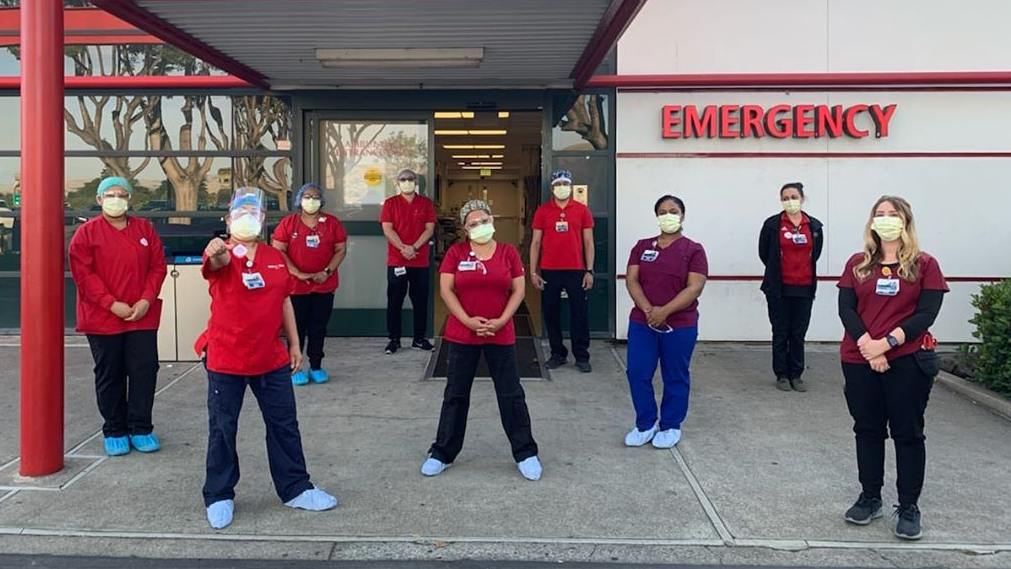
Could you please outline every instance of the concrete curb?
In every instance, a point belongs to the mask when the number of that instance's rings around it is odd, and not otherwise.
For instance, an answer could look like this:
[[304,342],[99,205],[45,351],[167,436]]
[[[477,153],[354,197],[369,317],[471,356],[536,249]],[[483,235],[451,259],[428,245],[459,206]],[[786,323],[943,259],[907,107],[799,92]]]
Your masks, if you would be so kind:
[[998,415],[1007,420],[1011,420],[1011,401],[977,384],[941,370],[935,381],[949,390]]

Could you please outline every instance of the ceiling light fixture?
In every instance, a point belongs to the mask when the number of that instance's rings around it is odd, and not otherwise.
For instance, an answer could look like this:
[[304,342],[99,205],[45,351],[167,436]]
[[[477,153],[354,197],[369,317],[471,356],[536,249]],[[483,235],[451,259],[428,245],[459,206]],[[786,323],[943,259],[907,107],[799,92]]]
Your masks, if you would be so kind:
[[498,114],[498,118],[509,118],[510,114],[510,112],[506,111],[499,111]]
[[466,130],[444,130],[436,129],[434,133],[437,136],[454,136],[475,135],[480,136],[485,135],[500,136],[507,135],[507,130],[503,129],[488,129]]
[[504,168],[501,166],[462,166],[461,168],[465,170],[500,170]]
[[468,111],[463,112],[434,112],[434,119],[474,119],[474,112]]
[[317,48],[315,52],[316,58],[324,68],[477,68],[483,62],[484,48],[478,48]]
[[505,148],[505,144],[490,144],[486,145],[484,144],[480,145],[468,144],[447,144],[442,146],[443,148],[449,150],[501,150]]

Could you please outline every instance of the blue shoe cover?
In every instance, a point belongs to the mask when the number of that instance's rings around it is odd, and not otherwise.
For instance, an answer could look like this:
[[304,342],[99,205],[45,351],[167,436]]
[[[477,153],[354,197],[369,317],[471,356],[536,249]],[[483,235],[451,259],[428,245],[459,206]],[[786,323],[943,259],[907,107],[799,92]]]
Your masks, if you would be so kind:
[[146,453],[155,452],[161,449],[160,443],[157,437],[152,433],[144,435],[130,435],[130,444],[138,451]]
[[304,371],[300,370],[291,376],[291,380],[293,385],[305,385],[309,383],[308,377]]
[[234,510],[234,500],[221,500],[213,503],[207,507],[207,518],[211,527],[215,529],[222,529],[228,526],[232,523]]
[[451,465],[442,462],[435,458],[429,457],[423,464],[421,468],[421,473],[426,476],[435,476],[440,474]]
[[542,474],[542,467],[537,456],[532,456],[518,463],[518,469],[526,480],[536,481],[540,479]]
[[329,380],[328,374],[325,369],[321,369],[317,370],[309,370],[309,377],[313,383],[325,383]]
[[310,511],[322,511],[332,509],[338,505],[337,499],[333,496],[315,487],[305,491],[295,498],[284,504],[289,507],[303,509]]
[[119,456],[128,454],[130,451],[130,444],[127,436],[120,437],[106,437],[104,441],[105,452],[110,456]]

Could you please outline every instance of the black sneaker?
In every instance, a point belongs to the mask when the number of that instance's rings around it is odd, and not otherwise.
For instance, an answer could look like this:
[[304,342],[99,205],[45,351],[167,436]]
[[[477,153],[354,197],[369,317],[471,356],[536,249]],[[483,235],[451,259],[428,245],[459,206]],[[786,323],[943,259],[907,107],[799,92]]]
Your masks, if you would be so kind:
[[411,346],[413,350],[414,349],[424,351],[433,351],[434,347],[427,339],[423,338],[421,339],[417,339],[413,341]]
[[807,387],[805,383],[800,377],[793,379],[789,382],[793,389],[798,392],[807,392]]
[[883,516],[882,500],[877,497],[871,497],[862,492],[855,504],[846,511],[844,518],[847,522],[859,525],[868,525],[874,520]]
[[784,377],[778,377],[776,381],[776,386],[778,390],[785,391],[791,391],[792,389],[790,381]]
[[901,539],[910,540],[919,540],[922,536],[921,515],[917,505],[913,504],[895,506],[896,509],[893,515],[896,521],[894,529],[895,536]]
[[578,361],[574,364],[580,372],[584,373],[588,373],[592,372],[592,367],[589,361]]
[[384,352],[387,355],[391,355],[396,353],[401,347],[401,343],[399,339],[391,339],[385,347]]
[[552,356],[545,364],[545,367],[550,370],[555,369],[564,365],[567,361],[565,357]]

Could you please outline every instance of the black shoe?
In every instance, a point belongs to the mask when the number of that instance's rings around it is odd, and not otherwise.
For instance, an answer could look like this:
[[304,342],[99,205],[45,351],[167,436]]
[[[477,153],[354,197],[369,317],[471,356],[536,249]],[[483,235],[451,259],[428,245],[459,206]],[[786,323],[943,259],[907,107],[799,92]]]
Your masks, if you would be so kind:
[[578,361],[574,364],[580,372],[584,373],[588,373],[592,372],[592,367],[589,361]]
[[776,386],[778,390],[785,391],[791,391],[792,389],[790,381],[784,377],[778,377],[776,381]]
[[401,343],[399,339],[391,339],[386,346],[384,350],[384,354],[390,355],[394,354],[401,348]]
[[545,367],[550,370],[555,369],[565,364],[567,360],[566,357],[553,356],[545,363]]
[[411,347],[414,349],[424,351],[433,351],[434,347],[427,339],[423,338],[421,339],[415,339],[412,343]]
[[878,497],[871,497],[862,492],[855,504],[846,511],[844,518],[847,522],[859,525],[868,525],[874,520],[883,516],[882,500]]
[[802,379],[798,377],[789,381],[790,384],[795,391],[800,392],[806,392],[807,388],[805,383]]
[[921,515],[917,505],[913,504],[895,506],[896,509],[892,517],[897,521],[893,530],[896,537],[907,540],[919,540],[922,536]]

